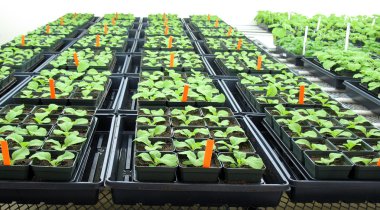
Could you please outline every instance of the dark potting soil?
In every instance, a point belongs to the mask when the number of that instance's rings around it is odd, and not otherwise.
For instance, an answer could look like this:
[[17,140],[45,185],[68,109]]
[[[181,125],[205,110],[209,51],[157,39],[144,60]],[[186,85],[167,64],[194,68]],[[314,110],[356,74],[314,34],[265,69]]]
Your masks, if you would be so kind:
[[180,120],[176,118],[172,118],[172,124],[174,127],[185,126],[196,126],[201,127],[205,126],[204,121],[203,119],[198,120],[194,121],[192,121],[189,125],[185,125],[184,122],[183,122]]
[[[137,157],[136,158],[135,163],[136,161],[136,166],[149,166],[149,163],[142,160],[141,158]],[[150,166],[153,167],[170,167],[162,164],[160,164],[156,166]]]
[[[29,159],[23,159],[21,160],[17,160],[13,163],[14,167],[16,165],[23,166],[27,165],[32,161]],[[1,159],[0,164],[1,165],[3,165],[3,161]]]
[[[163,141],[166,143],[161,145],[163,147],[160,149],[156,149],[159,151],[173,151],[174,149],[174,147],[171,141]],[[145,146],[145,144],[138,142],[136,142],[136,147],[138,151],[146,151]],[[156,142],[152,142],[153,145]]]
[[[33,162],[33,165],[44,166],[49,166],[54,167],[47,161],[43,160],[41,161],[37,159],[36,158]],[[69,167],[73,166],[74,161],[72,160],[65,160],[61,162],[60,162],[58,166],[56,167]]]

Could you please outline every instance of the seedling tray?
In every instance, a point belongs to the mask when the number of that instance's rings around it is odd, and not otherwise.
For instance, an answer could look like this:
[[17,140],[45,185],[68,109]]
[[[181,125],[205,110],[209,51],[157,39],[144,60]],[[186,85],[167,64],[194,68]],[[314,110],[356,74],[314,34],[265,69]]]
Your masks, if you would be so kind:
[[303,61],[312,67],[314,73],[318,75],[318,79],[319,78],[323,80],[337,89],[344,89],[345,87],[343,84],[344,81],[351,81],[358,80],[351,77],[343,76],[339,76],[325,69],[316,62],[314,58],[302,58],[302,62]]
[[[117,105],[118,99],[121,93],[121,87],[122,87],[124,83],[124,79],[121,77],[114,76],[109,76],[110,82],[109,84],[105,89],[102,99],[99,103],[97,107],[99,113],[112,113],[114,112]],[[0,101],[0,106],[4,106],[8,104],[17,104],[13,97],[15,95],[24,87],[26,86],[31,79],[31,77],[29,77],[17,83],[16,84],[16,85],[11,92],[9,92],[2,97]],[[32,104],[33,105],[42,105],[41,101],[40,103]],[[21,77],[24,78],[26,77]]]
[[369,202],[380,202],[380,194],[379,190],[380,185],[380,181],[368,181],[346,180],[343,181],[337,180],[332,181],[328,180],[314,180],[309,178],[304,168],[300,166],[299,162],[295,158],[281,141],[274,133],[270,127],[263,121],[264,116],[251,115],[247,115],[251,124],[255,125],[256,129],[255,131],[261,141],[265,142],[267,148],[271,148],[276,152],[275,156],[278,156],[281,162],[279,163],[289,182],[291,189],[287,194],[293,202],[310,202],[314,201],[322,203],[328,202],[328,203],[341,201],[351,203],[356,203],[368,201]]
[[216,183],[217,184],[188,184],[179,182],[169,183],[159,183],[139,182],[133,181],[133,177],[134,173],[132,163],[133,150],[132,143],[134,137],[136,113],[131,115],[120,115],[116,127],[118,131],[115,135],[115,143],[113,147],[107,174],[106,186],[111,187],[114,204],[131,204],[142,203],[145,205],[162,205],[169,202],[173,205],[192,205],[196,204],[219,205],[223,204],[245,206],[276,206],[279,202],[282,192],[288,189],[288,186],[269,151],[265,149],[261,141],[255,141],[256,137],[254,133],[247,123],[245,118],[239,116],[239,121],[254,145],[260,155],[266,164],[267,170],[261,183],[257,184],[247,184],[247,185]]
[[279,46],[276,46],[276,51],[278,54],[279,52],[281,56],[287,58],[290,62],[294,62],[294,65],[299,66],[304,66],[304,61],[301,59],[305,56],[299,55],[297,55],[291,52],[290,52]]
[[[133,100],[132,97],[137,91],[138,81],[139,83],[139,77],[129,77],[125,80],[123,88],[121,88],[123,91],[120,96],[119,104],[117,110],[118,113],[131,113],[131,111],[137,110],[138,106],[137,100]],[[239,109],[237,107],[234,101],[230,96],[225,88],[220,81],[216,80],[212,80],[217,89],[219,89],[220,93],[224,94],[226,98],[226,100],[224,104],[220,104],[221,107],[227,107],[231,108],[233,112],[238,112]]]
[[380,99],[372,94],[369,93],[369,92],[359,85],[359,82],[349,81],[344,81],[343,84],[346,88],[345,89],[345,93],[351,97],[357,102],[362,105],[365,106],[371,111],[377,114],[380,114]]
[[98,115],[99,122],[88,148],[84,153],[84,157],[73,180],[69,182],[47,182],[25,181],[0,181],[0,203],[8,203],[15,202],[20,203],[37,204],[41,202],[48,204],[65,204],[70,203],[86,205],[93,205],[98,201],[99,191],[103,185],[105,173],[112,141],[114,127],[115,117],[106,115]]
[[33,57],[26,61],[21,65],[3,65],[5,66],[9,66],[11,69],[16,71],[17,72],[25,72],[29,71],[40,64],[44,59],[46,57],[43,54],[43,52],[40,53],[33,56]]

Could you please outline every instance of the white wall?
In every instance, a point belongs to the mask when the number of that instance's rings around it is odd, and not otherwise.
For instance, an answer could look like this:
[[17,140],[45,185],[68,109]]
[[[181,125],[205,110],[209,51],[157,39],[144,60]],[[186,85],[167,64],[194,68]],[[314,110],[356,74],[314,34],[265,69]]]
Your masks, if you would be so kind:
[[151,13],[176,13],[183,17],[193,14],[214,14],[218,15],[223,19],[233,25],[242,25],[251,23],[255,14],[259,10],[288,11],[302,13],[310,16],[317,13],[328,14],[332,13],[352,15],[365,14],[380,14],[380,0],[0,0],[0,44],[9,41],[15,36],[23,34],[49,22],[68,12],[83,12],[94,13],[99,16],[104,14],[117,12],[122,13],[133,13],[137,16],[145,16]]

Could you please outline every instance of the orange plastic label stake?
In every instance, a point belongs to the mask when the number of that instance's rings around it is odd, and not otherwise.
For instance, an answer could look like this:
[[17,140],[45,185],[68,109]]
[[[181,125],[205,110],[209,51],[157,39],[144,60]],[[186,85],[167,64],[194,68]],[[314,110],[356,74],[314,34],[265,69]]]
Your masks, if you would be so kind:
[[116,21],[118,18],[118,13],[116,11],[115,16]]
[[219,19],[216,19],[215,24],[214,26],[216,27],[214,28],[218,28],[219,24]]
[[214,140],[208,139],[206,143],[205,153],[204,155],[203,168],[210,168],[211,164],[212,155],[213,151],[214,144]]
[[104,24],[104,34],[107,35],[108,33],[108,25],[106,24]]
[[63,26],[64,24],[64,18],[62,16],[60,19],[60,25]]
[[112,25],[115,26],[116,24],[116,19],[114,18],[112,18]]
[[174,67],[174,52],[173,52],[171,53],[170,54],[170,67]]
[[181,102],[182,101],[183,102],[187,102],[189,89],[189,84],[185,84],[184,87],[182,98]]
[[49,34],[50,34],[50,25],[47,25],[46,28],[46,33]]
[[96,47],[100,47],[100,35],[96,35]]
[[210,14],[209,13],[207,18],[209,22],[211,19]]
[[79,61],[78,56],[76,52],[74,52],[74,56],[73,54],[75,65],[78,66],[79,65]]
[[164,12],[162,18],[164,21],[166,18],[166,14]]
[[49,80],[50,92],[50,97],[51,99],[55,99],[56,98],[55,91],[55,83],[54,79],[50,78]]
[[230,37],[232,32],[232,28],[231,25],[228,31],[227,36]]
[[380,168],[380,157],[377,163],[377,167],[378,165]]
[[304,98],[305,86],[303,85],[300,86],[299,95],[299,104],[304,104]]
[[9,166],[11,165],[11,161],[10,158],[8,145],[7,141],[3,140],[1,142],[0,140],[1,144],[1,147],[3,159],[3,165],[5,166]]
[[168,35],[169,31],[169,28],[166,24],[164,34],[167,35]]
[[167,26],[168,24],[168,18],[165,18],[164,25]]
[[169,49],[172,48],[172,44],[173,38],[171,35],[168,40],[168,47]]
[[241,48],[242,43],[242,39],[241,38],[238,40],[237,49],[238,50],[242,49]]
[[25,35],[22,35],[21,40],[21,46],[25,46]]
[[262,62],[262,56],[260,56],[262,55],[258,56],[257,65],[257,70],[261,70]]

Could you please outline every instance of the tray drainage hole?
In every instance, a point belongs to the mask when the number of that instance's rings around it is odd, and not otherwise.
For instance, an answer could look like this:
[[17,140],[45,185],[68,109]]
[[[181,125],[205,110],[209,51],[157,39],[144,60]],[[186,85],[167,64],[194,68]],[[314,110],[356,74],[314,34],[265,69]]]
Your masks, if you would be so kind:
[[132,171],[130,170],[124,169],[123,171],[123,175],[126,176],[132,176]]

